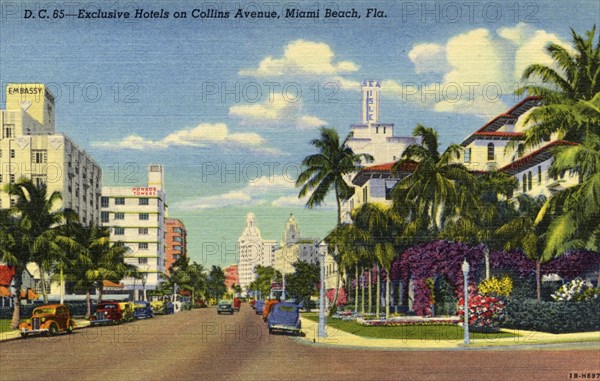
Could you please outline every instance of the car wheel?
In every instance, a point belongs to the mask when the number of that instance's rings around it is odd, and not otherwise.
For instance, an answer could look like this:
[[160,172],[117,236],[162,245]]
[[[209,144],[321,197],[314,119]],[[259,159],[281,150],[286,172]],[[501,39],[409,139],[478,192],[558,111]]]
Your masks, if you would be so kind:
[[49,334],[52,336],[56,335],[58,333],[58,329],[56,325],[55,324],[51,324],[53,325],[50,325],[49,330]]
[[23,339],[26,339],[28,336],[28,334],[26,333],[21,332],[20,334]]
[[73,324],[74,323],[70,322],[67,328],[67,333],[70,334],[73,332]]
[[269,332],[269,334],[273,334],[273,330],[270,326],[268,330]]
[[221,313],[219,310],[218,312],[219,316]]

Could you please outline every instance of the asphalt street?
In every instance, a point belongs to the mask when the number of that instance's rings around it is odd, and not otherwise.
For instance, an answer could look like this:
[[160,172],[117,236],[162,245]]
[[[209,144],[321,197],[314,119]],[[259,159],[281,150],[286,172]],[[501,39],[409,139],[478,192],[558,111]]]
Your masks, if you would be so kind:
[[233,315],[217,315],[216,308],[198,309],[122,325],[87,328],[54,337],[36,337],[0,342],[0,380],[248,380],[564,380],[575,379],[574,375],[600,371],[600,354],[596,346],[582,350],[542,349],[516,350],[511,349],[489,350],[396,351],[315,345],[308,340],[286,335],[270,335],[261,319],[247,304],[243,304],[241,310]]

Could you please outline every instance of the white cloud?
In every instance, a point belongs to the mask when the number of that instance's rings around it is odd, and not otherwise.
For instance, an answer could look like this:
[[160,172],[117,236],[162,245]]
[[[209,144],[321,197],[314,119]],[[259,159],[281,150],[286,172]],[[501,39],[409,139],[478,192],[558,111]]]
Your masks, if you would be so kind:
[[244,69],[239,72],[240,75],[247,76],[252,76],[261,78],[286,76],[293,75],[330,76],[357,71],[359,67],[354,63],[349,61],[341,61],[335,62],[335,55],[330,46],[326,43],[302,40],[296,40],[289,43],[284,49],[284,55],[280,58],[276,58],[269,56],[263,59],[255,69]]
[[246,182],[246,186],[240,189],[230,191],[220,195],[197,197],[192,199],[174,203],[169,206],[176,210],[182,209],[189,210],[215,209],[232,206],[250,206],[271,203],[280,198],[287,198],[292,199],[297,196],[298,190],[295,186],[295,179],[285,176],[278,176],[272,175],[255,178],[251,178],[252,174],[242,172],[242,178]]
[[203,123],[191,129],[183,129],[171,133],[159,140],[152,140],[144,138],[138,135],[130,135],[117,142],[91,142],[92,146],[101,148],[116,149],[149,150],[147,149],[166,149],[170,147],[205,147],[210,145],[214,145],[245,148],[263,152],[275,153],[277,152],[274,148],[265,147],[265,140],[258,133],[230,133],[226,124],[222,123],[211,124]]
[[437,73],[443,73],[448,70],[448,64],[446,60],[446,54],[444,45],[429,43],[414,45],[413,49],[409,52],[408,56],[415,66],[415,71],[417,74],[430,72]]
[[288,129],[291,125],[301,130],[308,129],[312,129],[327,125],[327,122],[316,116],[304,114],[302,110],[303,105],[301,99],[294,101],[290,99],[285,99],[283,95],[279,94],[275,94],[272,100],[268,100],[262,103],[252,104],[236,105],[229,107],[229,116],[238,118],[241,125],[247,125],[254,126],[259,124],[263,127],[279,127],[284,126]]
[[490,118],[509,108],[500,97],[512,95],[518,84],[524,69],[531,63],[552,64],[552,60],[545,52],[545,48],[550,41],[568,47],[557,36],[542,30],[536,30],[529,25],[521,23],[509,28],[501,28],[494,32],[484,28],[474,29],[451,37],[444,43],[422,43],[414,45],[408,56],[414,64],[416,74],[433,72],[442,74],[442,80],[436,83],[413,81],[385,80],[381,85],[384,92],[400,98],[404,102],[410,102],[430,108],[437,112],[448,112],[477,115],[483,118]]
[[318,128],[322,126],[326,126],[327,122],[315,116],[304,115],[297,119],[297,127],[300,129],[313,129]]

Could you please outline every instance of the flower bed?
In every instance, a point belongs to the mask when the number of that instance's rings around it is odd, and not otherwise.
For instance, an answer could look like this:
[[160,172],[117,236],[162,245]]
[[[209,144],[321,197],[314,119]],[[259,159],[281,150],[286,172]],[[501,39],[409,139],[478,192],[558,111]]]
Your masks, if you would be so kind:
[[424,318],[416,316],[405,316],[403,317],[396,317],[388,319],[365,319],[359,316],[356,320],[357,323],[364,326],[384,326],[388,327],[393,326],[408,326],[412,325],[416,326],[421,325],[439,325],[441,326],[456,325],[460,323],[460,317],[449,317],[437,318],[433,317],[429,318]]

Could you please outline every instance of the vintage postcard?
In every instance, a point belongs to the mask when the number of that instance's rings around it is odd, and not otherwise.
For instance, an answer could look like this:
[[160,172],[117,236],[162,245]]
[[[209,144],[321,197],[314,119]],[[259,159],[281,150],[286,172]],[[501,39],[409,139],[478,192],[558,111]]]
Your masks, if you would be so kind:
[[305,380],[559,380],[600,379],[600,30],[600,4],[592,0],[561,2],[546,0],[289,1],[1,0],[0,17],[0,380]]

